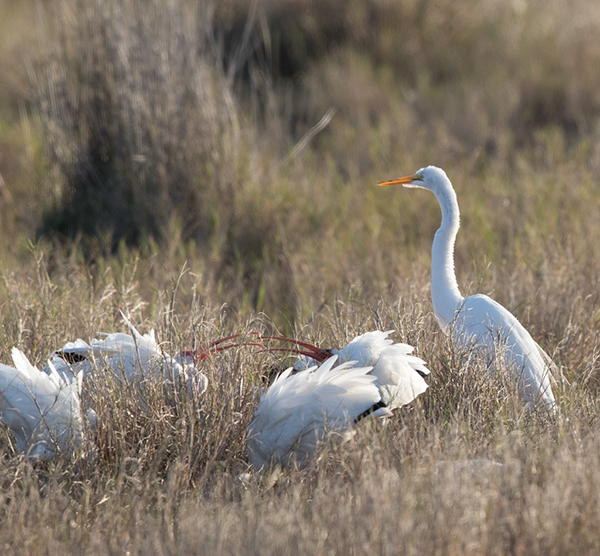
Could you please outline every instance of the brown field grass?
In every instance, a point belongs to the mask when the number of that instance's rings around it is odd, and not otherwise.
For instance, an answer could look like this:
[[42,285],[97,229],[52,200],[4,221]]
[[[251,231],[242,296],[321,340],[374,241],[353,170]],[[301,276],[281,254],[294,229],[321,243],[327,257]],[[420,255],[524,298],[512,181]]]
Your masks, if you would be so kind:
[[[244,349],[207,359],[202,366],[210,387],[202,399],[166,399],[158,386],[143,387],[143,400],[114,385],[85,393],[101,419],[97,450],[32,466],[15,453],[9,432],[0,429],[0,544],[8,554],[149,554],[596,554],[600,549],[600,437],[596,428],[600,397],[598,334],[600,330],[600,188],[598,35],[600,11],[595,2],[480,2],[290,1],[268,4],[231,0],[213,5],[181,1],[68,0],[59,2],[0,2],[0,160],[0,265],[0,361],[8,362],[11,347],[18,346],[38,365],[66,341],[124,329],[118,309],[124,309],[143,333],[154,327],[167,352],[198,347],[229,333],[256,331],[287,333],[323,346],[339,346],[364,331],[396,329],[395,339],[412,344],[431,370],[429,391],[385,423],[365,423],[350,443],[325,447],[305,470],[251,471],[245,451],[245,430],[255,408],[263,376],[293,361]],[[434,320],[429,294],[430,247],[440,216],[435,199],[426,192],[376,188],[379,180],[408,174],[427,164],[443,166],[456,187],[463,220],[456,247],[457,278],[463,294],[487,292],[513,312],[560,367],[570,383],[558,392],[558,417],[525,413],[509,383],[476,367],[463,368]],[[454,463],[470,458],[503,464],[466,469]],[[326,127],[311,137],[310,130],[332,107],[336,112]]]

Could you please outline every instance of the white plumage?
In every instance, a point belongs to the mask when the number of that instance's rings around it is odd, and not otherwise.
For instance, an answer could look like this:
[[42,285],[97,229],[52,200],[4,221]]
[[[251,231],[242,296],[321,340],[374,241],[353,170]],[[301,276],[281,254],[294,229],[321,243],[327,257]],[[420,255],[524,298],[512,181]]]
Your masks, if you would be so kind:
[[155,382],[164,381],[168,384],[177,385],[184,381],[189,392],[201,394],[206,390],[208,382],[206,377],[195,368],[191,357],[173,357],[163,352],[156,341],[154,330],[147,334],[141,335],[126,317],[122,315],[131,333],[117,333],[105,334],[103,339],[93,339],[91,346],[81,339],[69,343],[52,355],[51,360],[59,373],[66,377],[72,376],[79,371],[83,371],[85,378],[92,377],[98,369],[109,369],[114,379],[137,383],[143,380],[150,380]]
[[[372,366],[371,374],[376,378],[375,384],[379,390],[381,398],[381,403],[391,410],[399,408],[411,402],[419,395],[425,392],[428,387],[422,376],[430,373],[423,360],[410,354],[415,350],[412,346],[401,343],[395,343],[388,337],[394,330],[384,331],[372,331],[358,336],[342,349],[321,350],[326,353],[337,355],[339,363],[355,361],[357,366]],[[303,355],[295,364],[296,369],[305,368],[315,359],[319,360],[318,355],[314,356]]]
[[[289,368],[278,377],[263,396],[248,428],[247,448],[250,461],[254,467],[259,468],[276,463],[302,467],[308,463],[322,442],[333,435],[342,436],[349,432],[356,419],[380,401],[380,395],[375,383],[375,377],[370,375],[371,367],[360,367],[348,362],[335,366],[337,356],[333,356],[318,367],[313,367],[292,374],[294,368]],[[387,408],[379,408],[372,415],[376,417],[391,414]]]
[[432,248],[431,294],[435,315],[443,331],[451,334],[456,352],[462,357],[475,356],[483,358],[492,370],[497,369],[496,362],[503,359],[517,380],[521,396],[529,407],[541,405],[555,411],[555,401],[550,382],[550,369],[556,367],[527,331],[509,311],[486,295],[475,295],[465,298],[460,294],[454,268],[454,245],[460,222],[457,198],[451,183],[444,171],[433,166],[420,169],[415,175],[383,182],[378,185],[400,185],[426,189],[434,193],[440,205],[442,216],[442,223],[435,235]]
[[48,372],[42,372],[32,365],[24,354],[13,347],[12,356],[15,367],[0,364],[0,420],[10,428],[16,439],[16,449],[32,460],[44,460],[52,458],[58,453],[78,448],[82,445],[83,429],[79,398],[82,374],[66,379],[58,373],[51,363],[48,367]]

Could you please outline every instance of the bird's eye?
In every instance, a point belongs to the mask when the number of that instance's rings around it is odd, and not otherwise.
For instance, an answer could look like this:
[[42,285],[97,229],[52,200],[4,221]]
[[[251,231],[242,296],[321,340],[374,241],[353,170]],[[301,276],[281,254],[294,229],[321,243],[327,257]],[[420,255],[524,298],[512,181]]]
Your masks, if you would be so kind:
[[413,178],[416,182],[417,180],[422,182],[424,177],[423,174],[415,174],[413,177]]

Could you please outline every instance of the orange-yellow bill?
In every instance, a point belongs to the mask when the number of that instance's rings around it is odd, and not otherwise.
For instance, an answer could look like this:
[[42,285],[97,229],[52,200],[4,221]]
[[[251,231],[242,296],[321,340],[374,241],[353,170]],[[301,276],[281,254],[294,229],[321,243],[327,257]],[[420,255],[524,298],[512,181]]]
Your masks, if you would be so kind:
[[416,180],[414,176],[406,176],[404,177],[403,177],[378,183],[378,186],[383,186],[398,185],[409,184]]

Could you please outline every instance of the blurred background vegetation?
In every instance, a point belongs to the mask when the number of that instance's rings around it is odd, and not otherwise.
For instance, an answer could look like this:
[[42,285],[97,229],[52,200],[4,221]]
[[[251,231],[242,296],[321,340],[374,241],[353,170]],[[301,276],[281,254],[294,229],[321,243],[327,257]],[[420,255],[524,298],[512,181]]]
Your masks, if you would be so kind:
[[436,0],[283,0],[279,2],[224,0],[219,2],[165,1],[64,0],[59,2],[4,0],[0,5],[0,148],[1,258],[4,268],[28,276],[42,259],[49,276],[86,268],[95,281],[103,270],[113,278],[131,264],[143,299],[151,305],[160,291],[176,281],[181,299],[229,305],[240,311],[265,311],[284,329],[356,289],[365,300],[401,295],[410,284],[427,280],[431,239],[439,223],[439,210],[430,194],[375,188],[376,182],[432,164],[444,167],[456,187],[463,217],[457,248],[459,283],[492,292],[511,308],[521,307],[540,334],[556,335],[565,310],[539,302],[545,292],[572,286],[596,311],[600,236],[598,204],[600,87],[600,8],[591,0],[537,0],[444,2]]

